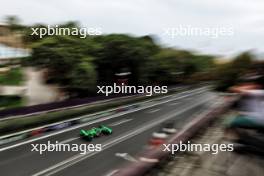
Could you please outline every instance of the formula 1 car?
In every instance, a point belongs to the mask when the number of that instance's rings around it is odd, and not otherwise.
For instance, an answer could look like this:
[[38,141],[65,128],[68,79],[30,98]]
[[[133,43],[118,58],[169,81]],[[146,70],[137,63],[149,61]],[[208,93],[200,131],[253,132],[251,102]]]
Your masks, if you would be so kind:
[[93,138],[98,137],[102,135],[107,135],[112,134],[112,129],[106,126],[102,125],[100,125],[100,126],[96,128],[96,127],[91,128],[93,129],[87,130],[83,130],[83,128],[80,132],[80,136],[84,139],[89,140],[87,141],[91,141]]

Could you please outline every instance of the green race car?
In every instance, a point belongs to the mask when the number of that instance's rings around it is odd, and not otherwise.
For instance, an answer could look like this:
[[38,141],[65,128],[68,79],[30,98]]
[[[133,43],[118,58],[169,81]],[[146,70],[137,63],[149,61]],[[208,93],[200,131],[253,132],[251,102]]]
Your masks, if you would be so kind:
[[103,135],[107,135],[112,134],[112,129],[106,126],[102,125],[101,124],[98,128],[94,127],[92,129],[88,130],[80,130],[80,136],[84,139],[91,141],[93,138],[98,137],[103,134]]

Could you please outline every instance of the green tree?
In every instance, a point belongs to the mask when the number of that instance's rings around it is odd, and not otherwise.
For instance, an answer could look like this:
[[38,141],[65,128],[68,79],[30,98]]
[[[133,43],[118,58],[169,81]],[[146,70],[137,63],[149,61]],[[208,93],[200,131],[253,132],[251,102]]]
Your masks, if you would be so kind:
[[93,49],[91,40],[86,40],[86,45],[82,45],[84,42],[77,38],[69,36],[54,36],[52,37],[48,37],[33,45],[33,50],[32,57],[27,60],[27,64],[34,65],[43,68],[48,68],[47,82],[60,84],[67,91],[74,96],[89,95],[94,93],[97,76],[94,65],[93,61],[93,57],[88,55],[87,49],[83,46],[91,46],[88,48]]
[[229,63],[224,64],[219,66],[218,67],[216,70],[216,78],[217,82],[216,87],[217,90],[223,91],[227,90],[230,87],[238,83],[240,78],[252,67],[254,57],[253,57],[251,53],[248,52],[244,52],[236,57]]
[[214,64],[213,57],[211,56],[200,55],[196,55],[188,51],[182,50],[178,50],[171,48],[164,48],[157,54],[156,54],[151,63],[151,68],[152,68],[151,72],[151,76],[153,80],[159,82],[157,83],[169,84],[173,84],[181,82],[188,78],[189,78],[194,74],[198,72],[207,72],[212,68]]
[[149,61],[152,56],[157,52],[159,48],[153,41],[151,37],[147,36],[140,38],[132,37],[127,35],[111,34],[113,35],[100,36],[95,39],[100,45],[97,51],[96,56],[97,58],[95,62],[97,66],[97,70],[99,75],[100,82],[106,84],[112,84],[115,79],[115,74],[125,71],[131,72],[131,75],[129,77],[129,83],[135,85],[148,82],[146,74],[147,74],[146,65]]

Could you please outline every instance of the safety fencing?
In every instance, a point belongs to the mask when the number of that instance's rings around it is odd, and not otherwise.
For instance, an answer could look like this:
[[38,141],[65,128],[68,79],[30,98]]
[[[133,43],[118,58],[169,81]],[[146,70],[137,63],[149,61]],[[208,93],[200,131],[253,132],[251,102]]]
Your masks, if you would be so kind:
[[[222,114],[230,108],[239,98],[240,97],[228,97],[227,96],[222,104],[216,108],[214,108],[206,113],[199,116],[183,127],[183,129],[178,132],[167,141],[167,144],[178,144],[186,142],[191,138],[197,134],[197,132],[203,128],[206,128],[210,122],[211,122],[217,117]],[[137,157],[142,159],[137,162],[133,162],[125,165],[117,172],[110,176],[141,176],[145,174],[160,163],[162,161],[169,157],[172,153],[168,151],[163,151],[162,147],[161,146],[155,149],[147,149],[141,152],[140,153]]]
[[[3,145],[13,142],[19,141],[25,139],[39,135],[46,133],[60,130],[68,128],[73,126],[78,125],[101,118],[120,113],[128,111],[139,108],[146,105],[148,103],[159,101],[165,98],[163,97],[159,97],[154,99],[146,100],[144,101],[122,106],[115,108],[95,113],[87,115],[82,116],[75,118],[54,123],[26,130],[10,134],[3,136],[0,137],[0,146]],[[192,89],[195,90],[199,90],[200,88],[196,89]]]

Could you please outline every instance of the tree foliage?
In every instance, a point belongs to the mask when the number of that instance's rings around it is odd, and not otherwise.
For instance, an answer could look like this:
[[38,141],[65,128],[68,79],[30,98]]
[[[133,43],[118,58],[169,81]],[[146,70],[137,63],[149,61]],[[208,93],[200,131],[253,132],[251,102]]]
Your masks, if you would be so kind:
[[92,94],[95,90],[97,78],[97,75],[94,63],[93,64],[94,58],[88,53],[84,47],[89,47],[92,51],[92,41],[89,41],[83,45],[83,41],[79,39],[68,36],[54,36],[52,37],[48,37],[34,44],[32,49],[33,51],[32,56],[27,60],[27,64],[28,64],[43,68],[48,68],[47,82],[60,84],[64,89],[68,91],[74,95],[87,95]]
[[239,82],[241,77],[252,67],[253,61],[253,57],[249,52],[245,52],[239,55],[230,62],[225,64],[219,65],[215,72],[216,72],[216,78],[217,82],[216,86],[217,90],[224,91],[228,89],[230,87],[238,83]]
[[[47,78],[47,82],[59,84],[64,90],[68,91],[71,96],[85,96],[93,94],[96,89],[96,85],[110,85],[117,80],[117,74],[126,72],[130,74],[126,78],[129,85],[154,85],[152,84],[167,85],[182,83],[193,75],[198,72],[207,72],[212,68],[214,64],[212,56],[200,55],[195,54],[189,51],[170,48],[163,48],[156,44],[151,36],[136,37],[123,34],[109,34],[111,35],[91,36],[81,40],[78,36],[46,36],[42,39],[36,38],[26,38],[32,49],[32,56],[25,60],[25,64],[48,69]],[[70,26],[79,27],[76,22],[64,23],[64,27]]]

